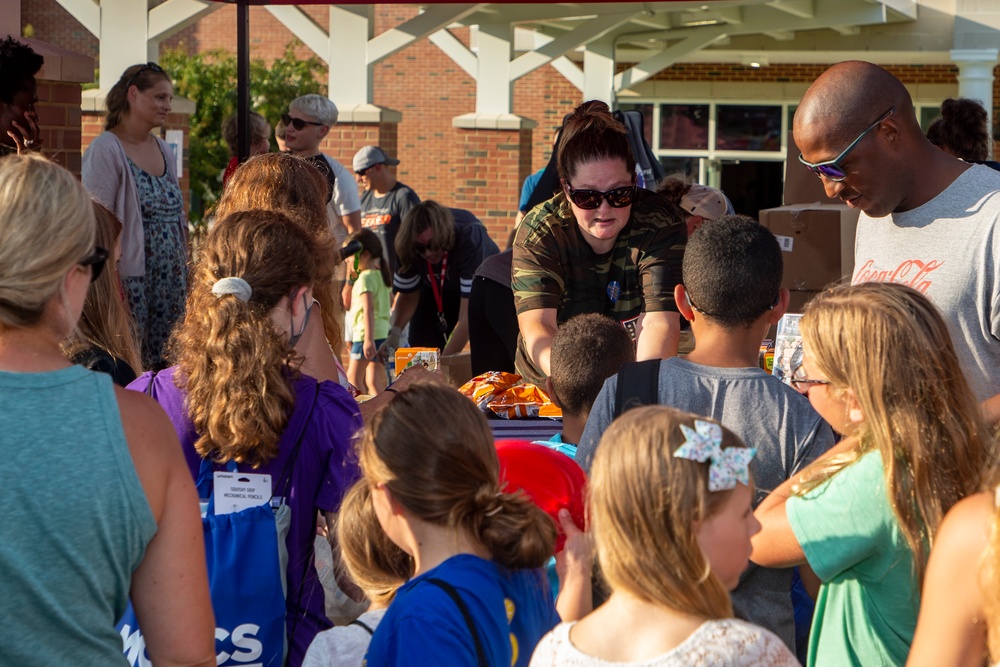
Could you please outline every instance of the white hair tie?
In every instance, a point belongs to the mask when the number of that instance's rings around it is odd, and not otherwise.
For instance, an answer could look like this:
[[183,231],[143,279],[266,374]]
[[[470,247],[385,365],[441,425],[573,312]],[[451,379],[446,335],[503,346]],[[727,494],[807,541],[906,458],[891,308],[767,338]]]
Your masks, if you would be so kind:
[[226,277],[217,281],[212,287],[212,293],[217,297],[221,297],[225,295],[233,295],[242,302],[248,302],[252,294],[252,288],[245,280],[239,277]]

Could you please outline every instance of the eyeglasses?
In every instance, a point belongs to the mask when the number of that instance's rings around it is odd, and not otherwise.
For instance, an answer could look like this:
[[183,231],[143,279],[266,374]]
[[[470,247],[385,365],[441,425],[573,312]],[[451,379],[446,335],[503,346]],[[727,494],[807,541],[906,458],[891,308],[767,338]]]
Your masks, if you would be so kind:
[[811,163],[805,160],[800,152],[798,157],[799,161],[811,171],[821,177],[825,177],[830,180],[836,182],[840,182],[846,179],[847,175],[840,164],[847,156],[871,130],[877,127],[894,113],[896,107],[893,107],[867,128],[839,155],[835,159],[818,163]]
[[91,282],[96,281],[101,274],[109,256],[109,252],[103,248],[99,247],[95,247],[94,252],[90,255],[79,262],[80,266],[91,267]]
[[361,170],[355,171],[355,174],[359,176],[365,176],[367,172],[382,163],[376,163],[365,168]]
[[606,192],[582,189],[578,190],[573,189],[571,185],[567,183],[569,190],[569,198],[577,207],[587,210],[592,210],[600,207],[602,200],[606,200],[612,208],[621,208],[629,206],[633,201],[636,191],[636,186],[632,185],[613,189]]
[[286,113],[281,115],[281,119],[285,126],[292,126],[295,130],[302,131],[307,125],[318,126],[322,126],[326,125],[326,123],[309,121],[299,118],[294,118]]
[[148,62],[132,75],[128,80],[125,86],[126,92],[130,88],[138,77],[148,70],[163,76],[169,78],[166,72],[157,64],[153,62]]
[[831,385],[831,381],[808,378],[803,367],[803,360],[799,349],[793,356],[790,365],[790,380],[793,386],[800,392],[804,394],[808,392],[811,387],[817,385]]

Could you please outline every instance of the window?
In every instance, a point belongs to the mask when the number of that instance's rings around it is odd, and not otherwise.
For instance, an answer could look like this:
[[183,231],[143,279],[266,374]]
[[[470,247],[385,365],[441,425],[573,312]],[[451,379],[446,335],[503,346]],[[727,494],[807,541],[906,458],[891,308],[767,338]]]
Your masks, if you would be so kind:
[[716,149],[721,150],[758,151],[781,151],[782,106],[716,105],[717,118]]
[[709,105],[677,105],[665,104],[660,106],[659,141],[658,145],[660,149],[703,150],[709,148],[709,129],[710,109]]

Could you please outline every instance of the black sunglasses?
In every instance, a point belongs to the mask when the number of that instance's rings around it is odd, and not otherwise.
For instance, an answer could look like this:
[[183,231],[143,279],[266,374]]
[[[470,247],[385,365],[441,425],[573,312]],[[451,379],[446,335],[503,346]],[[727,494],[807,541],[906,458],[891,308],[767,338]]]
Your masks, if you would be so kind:
[[79,262],[80,266],[91,267],[91,282],[96,281],[103,271],[105,264],[109,256],[109,252],[103,248],[99,247],[95,247],[94,252]]
[[295,130],[302,131],[307,125],[318,126],[324,126],[326,123],[307,121],[300,118],[294,118],[286,113],[281,116],[282,121],[286,126],[292,126]]
[[372,165],[371,165],[361,170],[355,171],[355,174],[359,176],[363,176],[371,169],[383,163],[377,163]]
[[153,62],[148,62],[143,66],[130,77],[125,85],[126,91],[133,85],[135,79],[147,71],[151,71],[158,74],[161,74],[165,77],[169,78],[166,72],[157,64]]
[[606,192],[594,190],[575,190],[568,182],[569,198],[577,207],[587,210],[592,210],[600,207],[602,200],[606,199],[609,205],[614,208],[622,208],[632,204],[636,191],[636,186],[632,185],[613,189]]
[[835,182],[841,182],[847,178],[847,173],[840,164],[871,130],[877,127],[894,113],[896,107],[892,107],[867,128],[833,160],[816,163],[807,162],[800,153],[798,158],[801,163],[818,176],[823,177]]

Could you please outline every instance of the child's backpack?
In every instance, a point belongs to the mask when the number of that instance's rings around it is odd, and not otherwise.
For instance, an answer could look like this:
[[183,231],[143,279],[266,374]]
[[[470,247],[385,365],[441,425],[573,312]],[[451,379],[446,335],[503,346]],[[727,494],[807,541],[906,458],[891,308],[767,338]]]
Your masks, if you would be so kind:
[[612,419],[633,408],[645,405],[654,405],[658,403],[658,379],[660,359],[654,359],[637,362],[628,362],[623,365],[617,376],[617,388]]
[[[196,486],[202,502],[202,521],[210,592],[216,625],[215,633],[218,666],[244,666],[248,663],[270,667],[282,667],[287,653],[286,614],[287,586],[286,582],[287,556],[286,540],[291,520],[291,511],[286,501],[290,481],[309,418],[306,417],[289,458],[277,481],[270,487],[275,490],[268,501],[235,512],[216,514],[215,509],[220,500],[214,490],[214,466],[210,459],[202,459]],[[145,652],[145,642],[131,603],[117,626],[123,640],[123,651],[129,664],[137,667],[151,664]],[[227,472],[236,474],[234,485],[242,481],[234,461],[227,464]],[[311,398],[310,416],[315,407],[319,391],[316,385]]]

